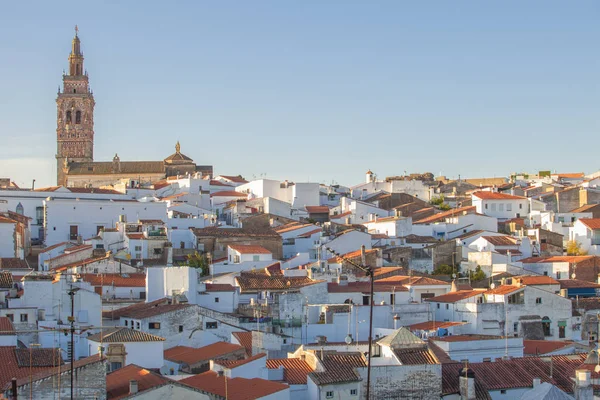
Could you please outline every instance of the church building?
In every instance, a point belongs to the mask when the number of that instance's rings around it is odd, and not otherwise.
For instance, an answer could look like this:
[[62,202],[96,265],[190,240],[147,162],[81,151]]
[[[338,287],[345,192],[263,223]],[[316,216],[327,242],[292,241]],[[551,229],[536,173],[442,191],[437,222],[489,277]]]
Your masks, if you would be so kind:
[[121,161],[116,153],[112,161],[102,162],[94,161],[93,153],[94,141],[94,112],[95,100],[89,85],[89,77],[84,68],[84,60],[77,28],[72,43],[68,73],[63,74],[63,89],[58,91],[57,104],[57,151],[56,155],[57,165],[57,185],[69,187],[89,187],[112,186],[125,180],[141,184],[156,182],[170,176],[193,174],[212,177],[213,166],[197,166],[191,158],[181,153],[179,141],[175,147],[175,153],[160,161]]

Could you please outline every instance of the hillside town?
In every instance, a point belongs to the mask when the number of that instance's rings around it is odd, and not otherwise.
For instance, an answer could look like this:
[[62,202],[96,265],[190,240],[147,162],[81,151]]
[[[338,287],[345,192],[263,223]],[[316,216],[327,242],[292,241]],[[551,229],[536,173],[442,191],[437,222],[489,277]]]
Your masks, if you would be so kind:
[[538,171],[507,173],[506,177],[479,177],[474,166],[471,178],[452,179],[423,171],[382,178],[368,168],[348,186],[267,178],[252,179],[228,168],[226,157],[219,165],[197,165],[184,144],[174,140],[162,161],[122,161],[117,153],[108,161],[94,160],[94,97],[84,65],[81,41],[76,30],[57,101],[56,186],[20,188],[9,176],[0,180],[0,389],[5,399],[223,399],[246,400],[396,399],[595,399],[600,393],[600,172]]

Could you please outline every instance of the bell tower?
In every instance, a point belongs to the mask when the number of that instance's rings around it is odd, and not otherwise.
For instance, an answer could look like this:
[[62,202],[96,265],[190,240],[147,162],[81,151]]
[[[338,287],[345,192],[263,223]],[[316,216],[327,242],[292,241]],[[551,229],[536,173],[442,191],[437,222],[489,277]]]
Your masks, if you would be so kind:
[[56,155],[57,163],[57,185],[66,185],[69,164],[73,162],[92,162],[94,137],[93,122],[93,112],[95,104],[92,92],[89,87],[89,81],[87,73],[84,69],[84,59],[78,34],[78,29],[76,25],[69,61],[69,74],[63,73],[63,88],[58,90],[57,105],[57,151]]

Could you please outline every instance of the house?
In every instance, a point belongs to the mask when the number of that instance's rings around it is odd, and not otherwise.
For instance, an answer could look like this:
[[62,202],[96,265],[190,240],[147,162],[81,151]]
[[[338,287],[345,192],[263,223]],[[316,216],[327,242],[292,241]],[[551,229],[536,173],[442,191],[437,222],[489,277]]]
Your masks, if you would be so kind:
[[186,346],[176,346],[164,351],[165,367],[173,374],[198,374],[210,370],[210,364],[211,360],[240,360],[245,359],[246,351],[243,346],[220,341],[200,348],[194,348]]
[[100,295],[105,299],[145,299],[146,295],[146,275],[143,273],[125,273],[121,274],[115,273],[88,274],[80,274],[81,279],[94,287],[94,291]]
[[577,342],[569,341],[534,340],[523,340],[523,354],[526,356],[549,356],[562,355],[588,353],[592,348]]
[[134,364],[130,364],[125,367],[121,368],[106,375],[106,391],[105,395],[107,400],[115,400],[124,398],[131,399],[139,398],[142,399],[152,398],[159,399],[170,399],[168,398],[187,400],[195,399],[204,400],[212,400],[212,396],[207,393],[177,382],[148,369],[143,368]]
[[329,207],[325,205],[319,206],[305,206],[305,209],[308,214],[308,219],[317,223],[322,224],[329,221],[329,215],[330,211]]
[[283,242],[283,257],[287,259],[295,256],[299,253],[309,253],[309,257],[315,260],[318,253],[316,249],[320,243],[322,228],[313,224],[291,223],[275,228],[275,230],[282,238]]
[[514,257],[518,260],[522,258],[531,256],[532,252],[529,237],[519,238],[506,235],[507,236],[483,236],[471,243],[470,248],[475,249],[480,252],[493,252],[503,254],[510,258],[508,261],[510,263]]
[[121,327],[103,329],[102,332],[87,337],[87,354],[91,356],[99,353],[107,359],[107,371],[114,371],[127,365],[134,364],[148,368],[160,368],[164,365],[163,358],[163,346],[165,339],[161,337],[129,328]]
[[539,257],[531,257],[519,260],[524,269],[536,274],[547,275],[559,279],[567,279],[575,274],[575,279],[596,283],[600,272],[600,257],[596,256],[589,255],[585,256],[561,256]]
[[524,197],[511,195],[503,193],[487,191],[479,191],[472,193],[472,205],[476,207],[477,213],[484,214],[493,217],[500,219],[498,220],[517,218],[525,216],[529,213],[529,206],[528,199]]
[[320,205],[319,196],[319,183],[311,183],[289,182],[287,180],[283,182],[267,179],[259,179],[240,185],[235,188],[237,192],[249,194],[251,198],[260,198],[271,197],[291,204],[293,209],[300,209],[306,206],[316,206]]
[[10,272],[13,276],[17,277],[21,277],[30,273],[34,271],[29,265],[26,260],[19,258],[0,258],[0,270],[3,272]]
[[498,221],[496,217],[476,212],[476,206],[465,206],[449,210],[417,220],[413,223],[412,230],[414,234],[434,237],[437,239],[452,239],[472,231],[483,230],[496,232],[498,229]]
[[380,218],[375,215],[368,221],[363,224],[367,227],[369,233],[384,234],[390,237],[402,238],[412,233],[412,219],[403,217],[390,217]]
[[600,294],[600,284],[595,283],[587,281],[576,279],[564,279],[559,281],[561,291],[562,290],[566,290],[567,298],[575,298],[598,297]]
[[0,200],[0,237],[3,241],[0,241],[0,257],[11,257],[23,259],[30,255],[31,239],[30,226],[31,218],[25,216],[17,212],[13,212],[6,209],[7,202]]
[[272,264],[273,264],[273,256],[271,252],[262,246],[256,245],[246,245],[236,244],[227,246],[228,254],[226,259],[215,260],[210,266],[211,274],[218,274],[222,273],[246,271],[254,269],[260,269]]
[[495,359],[507,356],[510,357],[523,357],[524,353],[523,348],[524,339],[517,337],[506,338],[501,336],[475,334],[467,334],[465,335],[433,336],[428,338],[452,360],[463,362],[467,359],[469,363],[480,362],[490,362]]
[[210,253],[213,260],[228,256],[228,245],[256,245],[264,247],[272,253],[273,259],[281,259],[283,253],[281,236],[270,228],[259,228],[255,229],[241,228],[226,228],[211,227],[200,229],[192,229],[196,244],[195,248],[199,251]]
[[596,255],[600,255],[600,219],[588,218],[577,219],[569,233],[570,240],[577,242],[581,247],[581,249],[589,254]]
[[290,389],[288,385],[281,383],[259,378],[245,379],[247,378],[231,378],[213,371],[208,371],[201,374],[191,376],[181,380],[181,383],[211,394],[211,398],[226,398],[245,400],[290,400]]

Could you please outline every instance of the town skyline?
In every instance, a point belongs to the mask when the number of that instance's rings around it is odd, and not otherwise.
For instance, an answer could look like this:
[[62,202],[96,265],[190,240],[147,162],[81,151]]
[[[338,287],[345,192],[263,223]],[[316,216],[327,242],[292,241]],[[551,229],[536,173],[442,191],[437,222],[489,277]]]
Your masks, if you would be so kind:
[[[599,169],[592,155],[597,140],[599,93],[596,69],[599,59],[588,47],[599,32],[592,19],[599,7],[591,2],[568,8],[552,2],[541,9],[529,4],[513,14],[509,7],[478,7],[473,2],[461,9],[381,3],[384,9],[355,4],[343,8],[343,18],[332,18],[342,9],[339,4],[257,7],[240,5],[235,10],[207,4],[189,5],[189,9],[164,10],[156,3],[143,10],[144,21],[130,21],[135,5],[84,6],[80,15],[64,15],[41,3],[36,12],[23,14],[23,5],[9,5],[0,31],[8,37],[21,25],[20,34],[0,46],[7,59],[22,61],[3,66],[4,107],[0,113],[2,130],[9,140],[0,153],[4,174],[22,187],[55,185],[56,89],[67,61],[74,26],[78,23],[91,86],[96,99],[96,160],[109,162],[116,152],[122,159],[139,160],[161,159],[171,154],[176,141],[181,141],[182,151],[198,162],[214,165],[216,173],[242,175],[248,179],[261,177],[353,185],[361,182],[368,168],[380,176],[430,172],[454,178],[506,176],[513,172],[546,170],[590,173]],[[547,151],[563,137],[585,137],[592,141],[574,161],[571,157],[548,159]],[[427,17],[422,24],[410,20],[416,16]],[[104,17],[115,15],[108,30]],[[478,39],[468,35],[478,29]],[[425,149],[422,139],[432,144]]]

